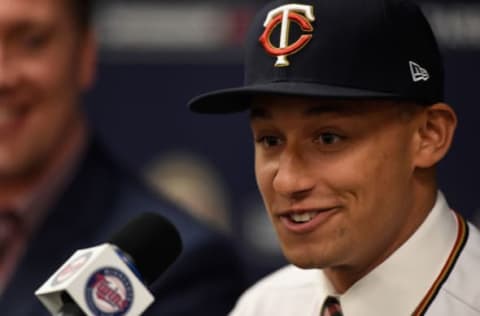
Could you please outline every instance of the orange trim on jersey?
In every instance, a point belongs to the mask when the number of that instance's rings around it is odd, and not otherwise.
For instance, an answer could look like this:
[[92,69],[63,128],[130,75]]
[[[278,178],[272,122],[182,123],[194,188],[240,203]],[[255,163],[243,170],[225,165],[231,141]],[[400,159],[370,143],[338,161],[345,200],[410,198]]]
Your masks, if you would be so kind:
[[440,289],[440,288],[447,279],[453,269],[458,258],[467,240],[468,236],[468,226],[464,219],[463,219],[461,215],[454,213],[456,217],[457,221],[458,228],[457,237],[453,248],[446,262],[437,278],[414,312],[411,316],[419,316],[424,315],[427,309],[430,305]]

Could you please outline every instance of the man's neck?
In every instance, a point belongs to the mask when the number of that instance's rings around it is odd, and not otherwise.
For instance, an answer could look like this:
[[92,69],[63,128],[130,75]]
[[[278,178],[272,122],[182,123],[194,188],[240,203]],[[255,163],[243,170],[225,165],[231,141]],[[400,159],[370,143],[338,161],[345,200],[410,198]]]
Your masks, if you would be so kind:
[[414,199],[415,203],[412,212],[408,212],[410,218],[407,222],[408,224],[402,231],[401,235],[392,244],[373,260],[355,265],[347,265],[325,268],[324,273],[338,294],[344,294],[350,287],[373,270],[388,258],[411,237],[425,220],[434,206],[436,199],[437,190],[435,185],[424,186],[415,194]]
[[68,165],[70,160],[74,159],[86,144],[88,132],[85,119],[83,117],[79,117],[63,136],[62,141],[48,157],[44,160],[31,167],[30,169],[16,175],[12,175],[4,178],[0,178],[0,205],[22,204],[21,201],[27,199],[31,192],[36,191],[50,176],[55,173],[64,166]]

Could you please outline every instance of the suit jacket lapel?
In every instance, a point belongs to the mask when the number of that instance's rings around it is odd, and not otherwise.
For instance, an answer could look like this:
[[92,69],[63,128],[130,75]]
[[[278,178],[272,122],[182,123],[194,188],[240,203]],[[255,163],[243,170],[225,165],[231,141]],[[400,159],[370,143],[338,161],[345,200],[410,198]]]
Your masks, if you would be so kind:
[[12,280],[0,300],[1,315],[39,315],[41,307],[33,292],[77,249],[93,246],[95,241],[104,236],[101,228],[110,215],[106,212],[113,208],[108,204],[112,203],[115,192],[115,172],[109,168],[109,164],[104,162],[107,158],[94,142],[90,147],[71,184],[66,190],[61,199],[52,207],[43,224],[33,238]]

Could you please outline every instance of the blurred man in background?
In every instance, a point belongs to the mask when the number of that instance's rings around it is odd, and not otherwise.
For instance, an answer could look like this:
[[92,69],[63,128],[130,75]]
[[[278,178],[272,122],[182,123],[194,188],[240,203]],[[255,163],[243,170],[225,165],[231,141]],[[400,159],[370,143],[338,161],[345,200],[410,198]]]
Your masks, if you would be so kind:
[[339,316],[480,315],[480,283],[477,270],[480,263],[480,232],[450,208],[437,183],[436,167],[450,149],[457,123],[455,111],[444,100],[442,60],[431,28],[417,5],[408,0],[306,0],[295,2],[281,0],[270,3],[259,12],[252,25],[246,44],[245,86],[208,93],[191,101],[191,110],[204,113],[225,113],[249,110],[251,127],[255,144],[255,172],[258,186],[285,255],[292,264],[263,279],[244,294],[232,312],[231,316],[304,315]]
[[183,241],[184,252],[172,267],[153,287],[157,300],[149,312],[153,315],[225,315],[241,289],[240,271],[235,254],[229,242],[222,236],[206,228],[166,201],[159,200],[132,174],[119,165],[89,127],[80,102],[81,95],[94,83],[96,62],[96,44],[91,23],[91,1],[73,0],[0,0],[0,310],[1,315],[46,315],[33,293],[75,249],[88,247],[105,241],[111,232],[121,226],[139,212],[151,211],[160,213],[176,225]]

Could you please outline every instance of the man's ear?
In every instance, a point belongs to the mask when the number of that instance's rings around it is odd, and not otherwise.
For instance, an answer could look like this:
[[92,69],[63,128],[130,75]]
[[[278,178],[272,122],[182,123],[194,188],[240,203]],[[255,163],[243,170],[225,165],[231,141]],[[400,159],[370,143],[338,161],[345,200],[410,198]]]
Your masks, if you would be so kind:
[[426,108],[421,116],[420,123],[418,127],[417,135],[419,140],[414,161],[416,167],[423,168],[430,168],[440,161],[447,153],[451,145],[457,123],[457,118],[453,109],[448,105],[444,103],[436,103]]

